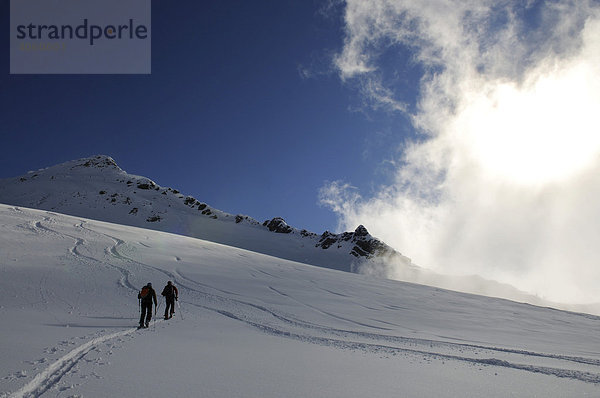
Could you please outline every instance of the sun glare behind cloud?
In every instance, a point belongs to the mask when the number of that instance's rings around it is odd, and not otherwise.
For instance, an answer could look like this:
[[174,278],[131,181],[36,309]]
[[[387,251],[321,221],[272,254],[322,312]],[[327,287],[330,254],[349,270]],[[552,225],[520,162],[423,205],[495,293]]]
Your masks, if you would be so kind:
[[586,62],[580,62],[563,70],[555,70],[544,73],[537,72],[530,74],[534,77],[519,86],[511,81],[493,85],[488,83],[482,92],[466,94],[466,106],[450,129],[460,135],[457,139],[463,142],[470,155],[485,172],[512,182],[538,185],[565,179],[589,166],[600,152],[600,84],[598,71]]

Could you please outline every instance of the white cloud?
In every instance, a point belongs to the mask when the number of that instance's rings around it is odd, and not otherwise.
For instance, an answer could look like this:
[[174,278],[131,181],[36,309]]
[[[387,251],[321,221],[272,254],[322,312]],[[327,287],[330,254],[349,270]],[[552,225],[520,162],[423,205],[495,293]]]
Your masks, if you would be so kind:
[[380,72],[395,67],[381,60],[382,52],[409,47],[426,72],[422,78],[418,110],[412,117],[416,129],[425,134],[425,140],[407,145],[394,182],[370,198],[361,198],[357,191],[338,182],[323,191],[324,202],[340,215],[342,227],[347,229],[363,223],[371,232],[413,259],[416,264],[450,274],[474,274],[504,282],[551,300],[566,302],[600,301],[600,290],[594,285],[600,278],[600,268],[597,264],[600,247],[600,143],[600,19],[593,2],[579,1],[534,2],[456,1],[347,0],[345,45],[335,61],[341,77],[377,90],[362,90],[370,102],[407,112]]

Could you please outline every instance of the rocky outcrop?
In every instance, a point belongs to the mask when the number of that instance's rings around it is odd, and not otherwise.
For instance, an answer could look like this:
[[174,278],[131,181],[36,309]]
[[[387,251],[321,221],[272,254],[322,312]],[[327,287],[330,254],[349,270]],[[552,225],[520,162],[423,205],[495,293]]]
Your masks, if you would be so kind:
[[293,228],[288,225],[283,218],[279,217],[276,217],[270,220],[266,220],[263,224],[263,226],[265,226],[272,232],[288,234],[292,232]]
[[93,157],[84,159],[84,163],[73,166],[73,168],[80,167],[90,167],[102,169],[103,168],[111,168],[121,170],[115,161],[111,157],[103,155],[98,155]]
[[323,249],[328,249],[333,246],[341,249],[345,244],[351,244],[352,246],[350,254],[356,257],[372,258],[383,255],[387,255],[395,253],[393,249],[379,240],[371,236],[363,225],[359,225],[354,232],[346,232],[339,234],[333,234],[328,231],[322,234],[316,247],[320,247]]

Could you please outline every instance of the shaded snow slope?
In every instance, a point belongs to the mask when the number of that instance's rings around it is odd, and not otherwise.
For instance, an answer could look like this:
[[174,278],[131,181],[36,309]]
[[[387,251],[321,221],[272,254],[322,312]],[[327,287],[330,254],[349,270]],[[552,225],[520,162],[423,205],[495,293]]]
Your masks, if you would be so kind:
[[[439,289],[325,269],[187,237],[36,210],[0,205],[0,313],[7,322],[0,323],[2,342],[0,346],[0,396],[104,397],[108,396],[319,397],[458,397],[529,397],[600,396],[600,318]],[[173,319],[152,324],[149,330],[137,331],[137,289],[151,281],[159,291],[168,279],[179,287],[181,305]]]

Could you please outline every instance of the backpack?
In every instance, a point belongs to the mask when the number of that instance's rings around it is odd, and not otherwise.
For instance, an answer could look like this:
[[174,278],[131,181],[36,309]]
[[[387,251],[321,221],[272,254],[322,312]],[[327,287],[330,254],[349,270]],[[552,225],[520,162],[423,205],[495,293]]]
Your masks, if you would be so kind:
[[167,285],[163,290],[162,295],[165,296],[174,296],[174,292],[173,285]]
[[150,288],[147,286],[145,286],[141,289],[140,294],[140,298],[143,299],[144,299],[149,296],[150,292]]

